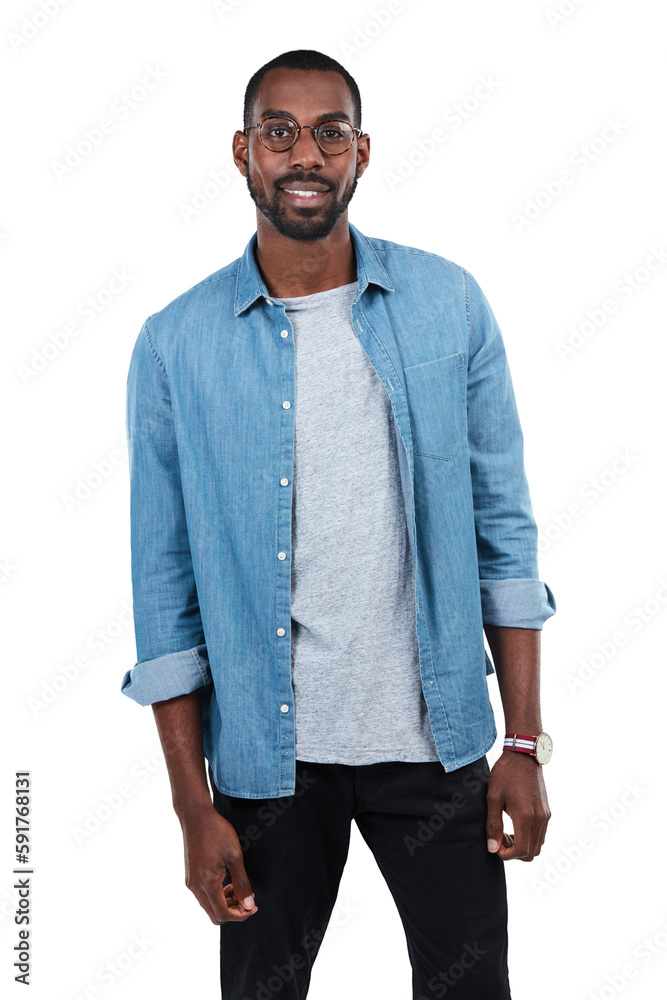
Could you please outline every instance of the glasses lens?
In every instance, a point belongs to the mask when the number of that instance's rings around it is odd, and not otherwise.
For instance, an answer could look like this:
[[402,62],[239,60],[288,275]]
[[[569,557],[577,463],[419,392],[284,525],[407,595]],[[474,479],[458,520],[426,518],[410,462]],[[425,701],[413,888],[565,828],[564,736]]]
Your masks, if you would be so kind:
[[352,127],[347,121],[327,121],[321,124],[318,128],[317,133],[320,145],[326,152],[334,154],[345,151],[352,143],[354,132]]
[[261,138],[265,145],[272,150],[281,151],[290,147],[294,140],[296,129],[294,122],[286,118],[268,118],[263,121],[260,131]]
[[[291,147],[294,141],[297,129],[295,123],[287,118],[274,117],[263,120],[260,131],[260,135],[263,142],[268,148],[274,151],[283,151]],[[343,152],[352,144],[354,132],[350,124],[345,121],[334,120],[324,122],[317,128],[317,134],[321,148],[332,154]]]

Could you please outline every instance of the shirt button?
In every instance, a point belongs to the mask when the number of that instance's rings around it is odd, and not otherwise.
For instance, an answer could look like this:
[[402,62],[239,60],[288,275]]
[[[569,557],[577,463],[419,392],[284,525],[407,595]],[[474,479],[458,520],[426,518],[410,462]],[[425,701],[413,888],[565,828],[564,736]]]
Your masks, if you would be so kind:
[[267,304],[272,305],[274,304],[272,300],[271,299],[267,299]]
[[287,409],[291,407],[291,405],[290,401],[286,400],[288,401],[284,401],[282,405],[284,407],[283,408]]
[[289,707],[287,704],[283,704],[280,708],[281,712],[285,713],[289,711]]
[[286,557],[286,553],[284,552],[279,552],[278,555],[278,559],[280,560],[284,560]]
[[289,484],[289,480],[287,478],[283,477],[282,479],[281,477],[280,484],[283,486],[285,486]]
[[285,338],[289,335],[289,331],[285,330],[282,330],[280,335],[281,335],[282,338]]
[[284,636],[285,634],[285,629],[283,628],[278,628],[277,630],[277,634],[280,636]]

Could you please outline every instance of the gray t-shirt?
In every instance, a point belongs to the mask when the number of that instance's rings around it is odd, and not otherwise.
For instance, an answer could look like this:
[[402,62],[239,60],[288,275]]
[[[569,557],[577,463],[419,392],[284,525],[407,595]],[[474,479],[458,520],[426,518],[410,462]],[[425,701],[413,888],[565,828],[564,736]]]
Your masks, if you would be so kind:
[[382,761],[426,761],[439,759],[421,686],[415,619],[414,569],[403,504],[391,400],[354,332],[350,310],[359,285],[355,283],[300,297],[281,298],[295,334],[295,445],[292,534],[291,637],[297,759],[326,763],[367,764]]

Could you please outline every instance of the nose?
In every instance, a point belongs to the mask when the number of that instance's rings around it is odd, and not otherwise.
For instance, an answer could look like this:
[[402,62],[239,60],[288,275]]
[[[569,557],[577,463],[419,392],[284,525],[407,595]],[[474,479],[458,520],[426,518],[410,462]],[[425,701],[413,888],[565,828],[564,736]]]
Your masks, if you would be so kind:
[[303,127],[300,131],[296,141],[293,146],[289,149],[289,158],[290,166],[301,166],[305,168],[324,163],[324,155],[316,142],[314,128]]

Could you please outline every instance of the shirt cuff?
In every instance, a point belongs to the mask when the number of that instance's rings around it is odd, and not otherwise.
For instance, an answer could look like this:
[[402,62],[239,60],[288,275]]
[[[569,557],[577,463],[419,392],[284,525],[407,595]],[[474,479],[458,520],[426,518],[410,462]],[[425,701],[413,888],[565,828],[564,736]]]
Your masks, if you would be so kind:
[[137,663],[125,673],[121,685],[121,692],[142,706],[190,693],[212,681],[206,645],[202,644],[191,649],[163,655],[155,658]]
[[502,579],[480,580],[483,623],[507,627],[517,627],[541,630],[545,621],[556,612],[556,603],[553,593],[546,583],[538,579]]

